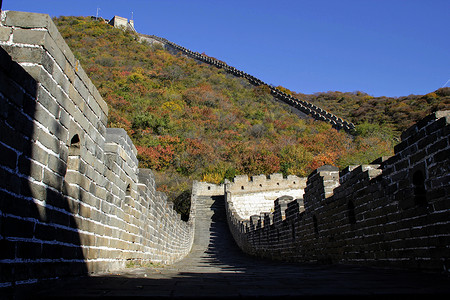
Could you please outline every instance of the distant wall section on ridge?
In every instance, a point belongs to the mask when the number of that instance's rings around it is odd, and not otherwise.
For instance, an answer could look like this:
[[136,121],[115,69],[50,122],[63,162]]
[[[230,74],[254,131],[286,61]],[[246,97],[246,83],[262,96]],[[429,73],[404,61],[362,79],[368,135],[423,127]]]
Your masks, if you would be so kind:
[[157,41],[165,45],[169,51],[180,52],[195,59],[223,69],[227,72],[236,76],[245,78],[252,84],[257,86],[261,85],[265,85],[270,88],[272,96],[279,100],[284,102],[316,120],[324,121],[332,125],[332,127],[338,130],[344,130],[351,133],[355,128],[354,124],[346,121],[325,110],[324,110],[317,106],[306,101],[300,100],[291,95],[287,94],[276,88],[251,75],[232,67],[221,61],[188,49],[165,39],[154,35],[141,35],[141,39],[145,40],[150,43]]

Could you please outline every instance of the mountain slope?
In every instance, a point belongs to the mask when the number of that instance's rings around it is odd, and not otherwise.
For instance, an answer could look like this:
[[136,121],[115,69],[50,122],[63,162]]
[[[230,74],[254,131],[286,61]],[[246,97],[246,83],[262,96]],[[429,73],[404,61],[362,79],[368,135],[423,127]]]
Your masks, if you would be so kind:
[[[191,180],[206,180],[212,182],[221,182],[225,178],[231,178],[238,174],[252,175],[279,172],[304,176],[323,164],[331,164],[341,167],[351,164],[368,163],[381,156],[392,154],[394,133],[390,128],[364,123],[357,127],[354,136],[335,130],[327,123],[298,118],[289,106],[273,99],[267,86],[254,86],[244,79],[230,75],[222,70],[183,56],[170,54],[160,46],[140,43],[137,34],[114,28],[102,22],[80,17],[61,17],[54,20],[64,38],[109,106],[109,127],[121,127],[126,130],[137,147],[140,166],[154,169],[160,185],[158,189],[167,192],[172,199],[189,188]],[[320,101],[312,95],[297,94],[299,98],[304,97],[318,102],[326,109],[328,104],[336,115],[346,117],[334,102]]]
[[334,113],[356,124],[369,123],[376,124],[391,128],[397,136],[404,130],[431,113],[440,110],[446,110],[450,109],[450,87],[445,87],[424,95],[411,95],[400,97],[374,97],[362,92],[349,92],[345,93],[336,91],[331,91],[324,93],[317,93],[313,95],[308,95],[297,93],[291,93],[300,99],[314,103],[317,105],[325,107]]

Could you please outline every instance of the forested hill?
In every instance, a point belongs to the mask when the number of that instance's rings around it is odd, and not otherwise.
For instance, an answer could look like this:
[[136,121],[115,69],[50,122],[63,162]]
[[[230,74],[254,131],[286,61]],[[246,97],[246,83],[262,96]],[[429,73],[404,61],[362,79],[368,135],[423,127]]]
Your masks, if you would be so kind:
[[279,172],[304,176],[323,164],[331,164],[342,168],[350,164],[364,164],[384,155],[391,155],[394,141],[400,130],[432,110],[449,106],[449,90],[444,89],[422,96],[409,96],[404,98],[374,98],[364,94],[332,92],[308,95],[291,92],[282,87],[278,88],[291,93],[299,99],[310,101],[357,125],[354,135],[332,129],[330,125],[322,122],[298,118],[287,105],[274,100],[267,86],[253,86],[244,79],[232,76],[222,70],[180,55],[172,55],[160,46],[140,43],[137,34],[116,29],[103,22],[81,17],[61,17],[53,19],[65,40],[109,106],[108,127],[120,127],[126,130],[136,145],[140,166],[154,169],[160,185],[159,189],[168,193],[171,198],[190,188],[191,180],[203,180],[217,183],[240,174],[252,175]]
[[397,135],[418,121],[434,111],[450,109],[450,87],[445,87],[424,95],[411,95],[400,97],[374,97],[360,91],[343,93],[338,91],[318,93],[311,95],[307,95],[299,93],[291,92],[293,96],[303,100],[308,101],[322,107],[325,107],[337,115],[357,124],[367,123],[376,124],[391,128]]

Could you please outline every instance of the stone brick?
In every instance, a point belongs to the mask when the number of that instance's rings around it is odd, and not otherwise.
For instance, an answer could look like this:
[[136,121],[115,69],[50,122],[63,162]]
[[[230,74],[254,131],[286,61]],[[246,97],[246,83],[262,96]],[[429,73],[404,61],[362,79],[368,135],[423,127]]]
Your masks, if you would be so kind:
[[75,79],[73,83],[73,86],[77,91],[83,99],[83,102],[87,102],[89,97],[89,91],[85,85],[85,82],[81,81],[81,79],[77,76],[75,76]]
[[20,173],[31,177],[38,181],[41,181],[43,177],[43,168],[33,160],[23,155],[22,154],[19,158],[18,163],[18,170]]
[[42,251],[41,244],[36,242],[28,242],[20,241],[22,242],[17,242],[16,249],[16,256],[17,258],[26,259],[36,259],[41,257]]
[[15,169],[17,164],[17,156],[16,152],[8,148],[1,144],[0,145],[0,154],[1,152],[0,159],[0,164],[7,167],[11,169]]
[[51,73],[53,70],[53,62],[50,58],[48,54],[41,48],[27,47],[20,47],[12,45],[4,46],[7,51],[14,61],[22,63],[26,62],[27,63],[34,63],[42,65],[44,69]]
[[67,166],[65,162],[60,159],[60,158],[53,155],[49,155],[49,157],[47,165],[50,169],[51,170],[61,176],[64,176],[66,173]]
[[15,11],[7,11],[5,20],[4,25],[8,26],[12,26],[26,28],[46,28],[51,21],[50,17],[46,14],[31,13]]
[[3,230],[2,235],[8,237],[9,237],[32,238],[34,234],[34,230],[35,222],[31,221],[27,219],[20,218],[8,217],[4,216],[2,220],[3,226],[2,224]]
[[61,108],[58,104],[49,93],[42,88],[38,88],[38,96],[37,100],[39,104],[40,104],[48,110],[51,115],[55,117],[59,116],[59,111],[60,113]]
[[22,44],[39,45],[43,45],[48,35],[47,31],[43,30],[34,30],[19,28],[15,28],[13,31],[13,43]]
[[23,65],[23,68],[37,81],[44,86],[45,89],[55,98],[59,96],[61,92],[60,88],[56,85],[54,83],[51,77],[45,70],[41,65]]
[[47,169],[44,169],[44,174],[43,183],[47,184],[49,186],[56,189],[56,190],[61,191],[62,187],[62,182],[63,180],[61,176]]
[[9,40],[10,37],[12,32],[12,28],[6,27],[0,27],[0,41],[4,42]]
[[[11,102],[19,107],[22,106],[24,96],[19,87],[14,82],[14,81],[0,73],[0,92],[8,98]],[[7,105],[5,102],[5,108],[7,109]],[[3,112],[6,113],[7,111]]]
[[426,151],[424,150],[422,150],[417,153],[413,154],[409,159],[409,162],[412,166],[413,165],[425,159],[426,153]]
[[[0,242],[0,249],[2,249],[2,251],[0,253],[0,259],[14,259],[16,256],[16,242],[10,241],[5,239],[1,239]],[[2,272],[5,270],[3,269],[6,265],[7,264],[3,264],[2,267]],[[7,278],[3,278],[4,281]]]
[[449,160],[450,154],[450,148],[440,151],[434,155],[433,160],[434,163],[442,163]]
[[67,59],[63,52],[58,46],[54,39],[47,35],[44,42],[43,46],[44,48],[55,61],[59,66],[62,70],[63,69],[66,63]]
[[[54,152],[55,153],[59,153],[60,151],[60,141],[54,136],[46,132],[39,128],[35,127],[34,140],[38,141],[46,148]],[[41,119],[45,115],[43,112]],[[44,156],[44,159],[49,158]],[[48,113],[47,116],[51,116]],[[46,160],[44,164],[47,164]],[[37,160],[39,159],[34,158]]]
[[[67,134],[70,124],[70,120],[71,122],[70,116],[65,109],[61,109],[63,110],[60,110],[59,120],[61,124],[67,130]],[[67,97],[66,99],[68,99]]]
[[53,71],[52,75],[54,79],[61,87],[64,92],[68,94],[69,90],[70,81],[69,80],[61,70],[60,67],[55,67],[54,69],[53,67]]

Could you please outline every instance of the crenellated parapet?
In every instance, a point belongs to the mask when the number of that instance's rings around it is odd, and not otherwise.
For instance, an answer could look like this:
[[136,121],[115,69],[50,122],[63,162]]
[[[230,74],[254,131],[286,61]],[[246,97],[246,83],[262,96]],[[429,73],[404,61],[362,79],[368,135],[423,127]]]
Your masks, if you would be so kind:
[[274,201],[278,198],[285,195],[289,195],[296,198],[302,198],[306,184],[306,178],[302,178],[294,175],[289,175],[285,179],[281,173],[272,174],[267,177],[263,175],[252,176],[250,180],[247,175],[242,175],[236,176],[232,181],[225,181],[225,192],[229,201],[232,202],[237,213],[240,217],[245,219],[254,214],[258,214],[263,211],[268,212],[272,210]]
[[300,189],[305,186],[306,178],[302,178],[294,175],[289,175],[285,177],[280,173],[275,173],[267,176],[265,175],[259,175],[251,176],[250,178],[246,175],[239,175],[234,178],[231,182],[229,180],[227,183],[227,190],[235,194],[239,194],[243,193],[245,194],[258,192],[263,192],[294,189]]
[[199,61],[212,65],[225,71],[235,76],[244,78],[252,84],[257,86],[264,85],[270,88],[271,95],[277,99],[297,109],[301,112],[313,118],[313,119],[326,122],[332,125],[332,127],[338,130],[343,130],[349,132],[353,131],[355,128],[354,124],[346,121],[327,111],[313,104],[303,100],[300,100],[274,87],[251,75],[214,58],[198,53],[176,44],[164,38],[153,35],[141,35],[141,38],[151,43],[158,42],[166,46],[166,49],[175,53],[180,52]]
[[249,217],[242,217],[232,198],[227,194],[227,215],[231,231],[238,245],[247,253],[264,257],[301,262],[326,262],[430,270],[434,271],[449,270],[450,262],[450,254],[448,250],[450,243],[450,208],[447,203],[450,198],[450,155],[449,133],[450,111],[438,111],[421,120],[402,134],[402,142],[395,147],[395,156],[378,158],[371,165],[349,166],[341,171],[332,166],[323,166],[314,171],[308,176],[302,199],[285,196],[279,198],[275,201],[271,212],[254,213]]
[[54,278],[109,271],[124,267],[131,262],[137,264],[144,262],[173,263],[188,254],[193,242],[194,217],[185,222],[173,209],[165,194],[156,191],[154,176],[150,170],[138,168],[137,151],[124,129],[106,127],[108,107],[61,36],[49,15],[8,11],[2,11],[0,28],[0,167],[0,246],[2,254],[0,258],[0,288],[29,283]]

